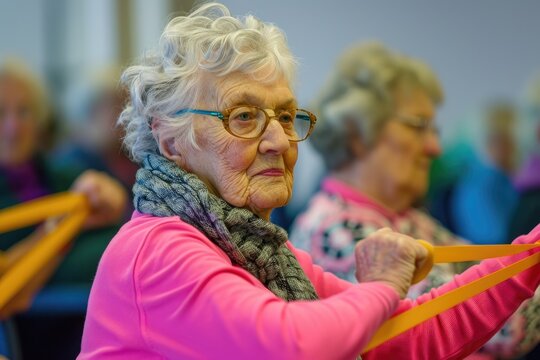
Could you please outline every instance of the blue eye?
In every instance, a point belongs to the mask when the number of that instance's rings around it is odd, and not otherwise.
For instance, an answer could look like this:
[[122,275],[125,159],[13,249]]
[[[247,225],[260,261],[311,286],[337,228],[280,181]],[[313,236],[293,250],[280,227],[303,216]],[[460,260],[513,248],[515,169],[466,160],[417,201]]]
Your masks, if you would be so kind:
[[279,121],[282,123],[292,123],[294,120],[294,116],[287,112],[282,112],[279,116]]
[[[235,108],[231,111],[229,116],[232,121],[245,122],[247,122],[255,120],[262,115],[259,115],[260,110],[256,108],[247,106],[241,106],[243,107],[239,107]],[[262,116],[264,119],[264,114]]]
[[253,119],[253,115],[249,112],[243,112],[236,115],[235,114],[235,118],[236,120],[245,121],[249,121]]

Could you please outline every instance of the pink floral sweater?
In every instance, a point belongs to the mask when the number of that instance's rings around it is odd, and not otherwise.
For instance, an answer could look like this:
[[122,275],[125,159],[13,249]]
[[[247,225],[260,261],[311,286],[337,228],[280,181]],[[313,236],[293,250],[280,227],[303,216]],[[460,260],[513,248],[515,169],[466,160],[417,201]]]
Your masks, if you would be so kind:
[[[315,263],[342,278],[355,283],[354,245],[379,228],[387,227],[417,239],[423,239],[435,245],[462,245],[468,242],[453,234],[426,213],[416,209],[411,209],[399,214],[388,209],[339,180],[328,178],[323,181],[321,191],[313,198],[307,211],[298,217],[291,231],[290,238],[295,246],[310,253]],[[538,329],[540,322],[540,290],[531,301],[527,301],[509,320],[505,325],[481,350],[485,358],[515,358],[527,353],[540,342],[540,333]],[[468,263],[455,265],[443,264],[436,265],[426,279],[410,289],[409,297],[413,299],[428,291],[452,280],[455,275],[472,264]]]

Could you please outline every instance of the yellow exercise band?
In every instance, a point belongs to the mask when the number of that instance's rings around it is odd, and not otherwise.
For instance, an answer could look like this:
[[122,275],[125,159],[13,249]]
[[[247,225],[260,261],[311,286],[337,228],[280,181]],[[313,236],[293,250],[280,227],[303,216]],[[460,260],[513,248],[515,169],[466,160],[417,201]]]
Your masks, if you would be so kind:
[[[469,283],[393,317],[381,325],[371,340],[362,352],[364,353],[421,323],[500,283],[529,268],[540,263],[540,253],[536,253],[519,261]],[[429,258],[422,268],[416,270],[415,280],[419,282],[428,273],[434,263],[469,261],[516,254],[525,251],[540,247],[540,244],[518,245],[451,246],[434,246],[420,239],[421,244],[429,251]]]
[[36,224],[48,218],[66,214],[75,210],[88,207],[86,196],[81,194],[66,192],[46,196],[4,209],[0,209],[0,234],[12,230],[13,230]]
[[0,210],[0,233],[20,228],[38,223],[48,218],[65,215],[53,231],[49,232],[40,239],[33,248],[3,274],[0,277],[0,309],[4,308],[24,287],[29,281],[45,267],[47,263],[60,253],[69,243],[74,236],[78,233],[89,213],[89,206],[86,198],[83,194],[67,193],[62,193],[44,197],[5,209]]

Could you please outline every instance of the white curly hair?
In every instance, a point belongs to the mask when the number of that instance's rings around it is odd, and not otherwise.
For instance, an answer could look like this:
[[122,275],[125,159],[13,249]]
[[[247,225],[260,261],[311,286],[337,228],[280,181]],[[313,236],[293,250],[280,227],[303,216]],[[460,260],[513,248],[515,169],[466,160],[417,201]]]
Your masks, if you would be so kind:
[[174,18],[169,22],[161,36],[158,49],[143,57],[140,64],[129,67],[122,76],[122,80],[129,90],[131,98],[119,119],[119,124],[124,126],[126,132],[124,143],[134,161],[141,162],[146,153],[159,153],[159,147],[149,125],[154,118],[160,119],[159,135],[175,140],[188,141],[197,147],[192,127],[191,114],[173,115],[180,109],[193,107],[197,101],[206,94],[200,77],[206,74],[222,77],[238,72],[250,75],[258,81],[269,82],[284,76],[291,84],[296,70],[296,60],[289,50],[283,32],[272,24],[263,22],[251,15],[240,18],[231,17],[229,10],[223,5],[218,3],[209,3],[201,6],[188,15]]

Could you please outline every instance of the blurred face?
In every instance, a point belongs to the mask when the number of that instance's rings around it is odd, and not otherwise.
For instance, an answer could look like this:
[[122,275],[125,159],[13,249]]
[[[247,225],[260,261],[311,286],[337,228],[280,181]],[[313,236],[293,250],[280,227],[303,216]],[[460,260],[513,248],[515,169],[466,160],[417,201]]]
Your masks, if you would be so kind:
[[124,134],[121,128],[115,125],[123,109],[126,99],[126,94],[115,89],[103,92],[94,104],[90,113],[89,126],[85,130],[85,139],[90,142],[90,145],[104,152],[111,152],[120,153],[121,143]]
[[[395,97],[396,105],[396,115],[384,125],[378,140],[365,160],[366,166],[365,172],[367,176],[372,176],[373,182],[378,188],[375,192],[375,197],[384,204],[396,210],[403,210],[411,206],[413,202],[423,196],[427,190],[429,169],[432,159],[440,154],[440,146],[438,136],[432,127],[435,116],[435,106],[428,95],[421,90],[408,88],[397,92]],[[423,120],[429,126],[423,128],[416,126],[414,121],[403,121],[403,119]]]
[[492,107],[484,120],[486,123],[486,149],[488,157],[495,166],[505,172],[510,173],[514,170],[514,162],[517,149],[515,142],[515,132],[517,121],[517,115],[514,109],[508,106]]
[[[273,117],[262,136],[256,139],[243,139],[235,137],[226,131],[219,118],[195,114],[193,119],[196,138],[201,150],[177,144],[178,153],[184,156],[184,168],[195,174],[207,184],[212,191],[233,206],[247,208],[263,218],[268,219],[273,208],[285,205],[291,197],[293,178],[293,169],[297,159],[297,145],[289,141],[280,123]],[[214,89],[214,96],[209,96],[197,105],[198,109],[222,111],[227,108],[239,105],[254,105],[265,109],[272,116],[275,110],[295,109],[297,104],[287,81],[283,79],[267,84],[256,81],[244,74],[232,74],[222,78],[209,77],[205,80],[208,89]]]
[[32,100],[32,93],[28,86],[19,80],[9,77],[0,78],[0,165],[9,166],[19,165],[31,159],[36,149],[39,131],[38,123],[36,117]]
[[497,133],[488,135],[487,151],[490,158],[496,166],[506,172],[511,173],[514,167],[514,159],[516,148],[513,133]]

